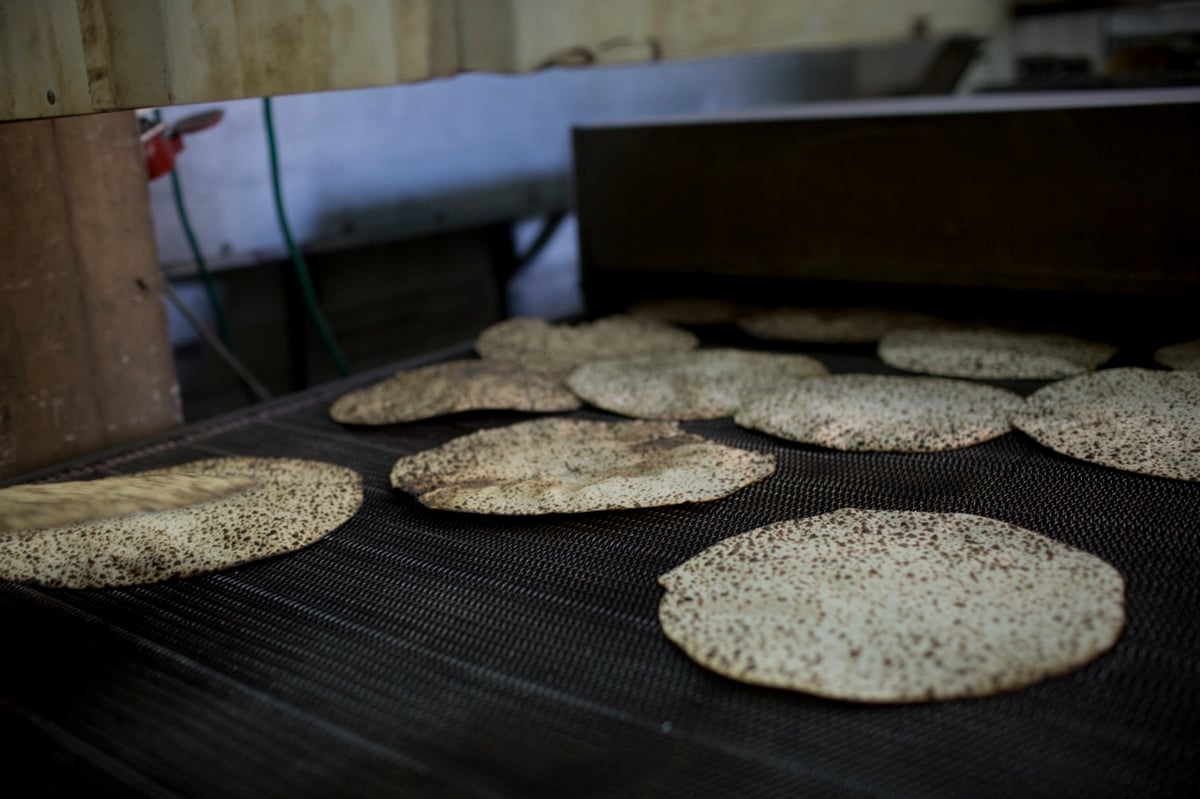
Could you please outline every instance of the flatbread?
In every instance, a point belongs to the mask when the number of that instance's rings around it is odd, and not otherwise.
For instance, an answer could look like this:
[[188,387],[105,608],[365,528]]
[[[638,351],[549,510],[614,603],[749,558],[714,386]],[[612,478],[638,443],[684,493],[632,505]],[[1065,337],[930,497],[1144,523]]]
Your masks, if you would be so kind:
[[547,418],[477,432],[455,439],[442,446],[399,459],[391,472],[391,485],[415,495],[421,503],[431,508],[500,515],[524,515],[654,507],[719,499],[774,473],[774,456],[723,446],[683,431],[672,422],[609,422]]
[[710,419],[733,415],[747,398],[809,378],[827,374],[825,367],[817,360],[801,355],[781,354],[732,349],[712,349],[587,364],[573,371],[567,379],[568,387],[587,402],[609,411],[639,418],[673,420]]
[[20,485],[0,489],[0,533],[25,529],[46,528],[143,512],[161,511],[217,499],[242,491],[256,484],[250,477],[182,473],[173,475],[125,475],[92,480]]
[[669,323],[688,325],[706,325],[732,322],[749,311],[748,307],[718,298],[690,297],[639,301],[629,308],[629,313],[634,316],[649,318]]
[[335,421],[349,424],[382,425],[425,419],[458,412],[489,409],[540,412],[560,412],[578,409],[583,404],[559,382],[511,363],[466,359],[431,365],[400,373],[386,380],[341,396],[330,406],[330,416]]
[[1162,347],[1154,353],[1154,359],[1159,363],[1172,369],[1189,371],[1200,372],[1200,339],[1196,339]]
[[531,370],[563,378],[575,367],[590,362],[693,349],[699,342],[693,334],[662,322],[624,315],[616,315],[577,325],[551,324],[538,318],[514,318],[495,324],[482,332],[476,342],[476,350],[484,359],[514,363]]
[[233,457],[209,459],[144,473],[148,476],[200,475],[249,478],[255,485],[225,497],[183,507],[42,529],[0,532],[0,579],[29,582],[52,587],[81,588],[143,584],[215,571],[245,562],[306,547],[343,524],[355,513],[362,500],[361,478],[354,471],[327,463],[307,460]]
[[866,343],[878,341],[883,335],[892,330],[905,327],[937,325],[939,320],[925,314],[881,308],[811,308],[785,307],[748,314],[737,321],[745,332],[762,339],[830,343]]
[[1044,386],[1029,396],[1013,418],[1013,425],[1052,450],[1082,460],[1138,473],[1192,481],[1200,480],[1200,374],[1183,371],[1169,372],[1135,368],[1120,368],[1101,371]]
[[1124,625],[1124,584],[1119,572],[1098,558],[1009,523],[967,514],[845,509],[819,516],[776,523],[722,541],[658,579],[665,590],[658,613],[664,633],[700,665],[740,681],[858,702],[915,702],[986,696],[1023,687],[1076,669],[1113,647]]
[[1024,405],[1021,397],[1008,391],[965,381],[926,377],[887,376],[854,374],[817,378],[761,396],[746,403],[734,418],[737,425],[798,442],[849,451],[934,452],[970,446],[1003,435],[1011,429],[1010,416]]
[[1093,370],[1111,358],[1117,351],[1116,347],[1059,334],[1024,333],[990,328],[958,329],[922,328],[899,330],[886,334],[879,343],[878,355],[886,364],[909,371],[954,377],[981,379],[1057,379]]

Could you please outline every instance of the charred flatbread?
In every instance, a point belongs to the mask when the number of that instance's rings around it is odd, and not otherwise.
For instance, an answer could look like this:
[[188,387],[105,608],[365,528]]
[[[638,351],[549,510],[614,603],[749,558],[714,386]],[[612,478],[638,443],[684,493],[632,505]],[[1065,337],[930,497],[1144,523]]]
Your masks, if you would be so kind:
[[1184,480],[1200,481],[1200,374],[1184,371],[1171,372],[1134,368],[1107,369],[1047,385],[1030,395],[1013,418],[1013,425],[1050,449],[1078,459],[1132,472]]
[[984,379],[1042,380],[1063,378],[1096,369],[1116,353],[1116,347],[1066,335],[1016,332],[992,328],[955,329],[951,328],[921,328],[898,330],[888,333],[880,341],[877,354],[886,364],[907,371],[953,377]]
[[719,499],[774,473],[774,456],[724,446],[683,431],[673,422],[615,422],[546,418],[473,433],[453,440],[445,445],[397,460],[391,474],[391,485],[415,495],[422,504],[437,509],[501,515],[525,515],[652,507]]
[[1162,347],[1154,353],[1154,359],[1159,363],[1172,369],[1196,372],[1200,372],[1200,339],[1196,339]]
[[738,322],[739,326],[748,333],[761,339],[827,343],[867,343],[877,341],[889,331],[905,327],[938,325],[938,320],[925,314],[881,308],[813,308],[785,307],[744,315]]
[[458,412],[477,410],[508,410],[538,412],[558,412],[576,410],[583,403],[557,381],[510,363],[472,359],[464,359],[431,365],[400,373],[386,380],[342,395],[330,407],[331,419],[344,424],[382,425],[420,420]]
[[738,425],[790,440],[840,450],[861,451],[932,452],[961,448],[998,437],[1011,430],[1010,415],[1022,407],[1022,397],[1004,390],[965,381],[926,377],[888,376],[855,374],[816,378],[754,398],[745,404],[734,419]]
[[733,349],[712,349],[589,364],[577,368],[567,379],[568,387],[587,402],[609,411],[643,419],[683,420],[710,419],[733,415],[748,398],[816,376],[827,375],[827,370],[818,360],[801,355],[767,353]]
[[966,514],[843,509],[829,514],[777,523],[724,540],[663,576],[659,619],[665,634],[700,665],[739,681],[861,702],[915,702],[986,696],[1019,688],[1081,667],[1113,646],[1124,625],[1124,584],[1121,575],[1103,560],[1007,522]]
[[653,319],[673,324],[692,325],[708,325],[732,322],[749,311],[747,307],[720,298],[687,297],[639,301],[629,308],[630,315]]
[[210,459],[144,473],[146,477],[203,476],[249,479],[253,485],[231,495],[180,507],[37,529],[8,530],[0,534],[0,579],[29,582],[52,587],[81,588],[143,584],[215,571],[246,562],[299,549],[312,543],[348,521],[362,502],[361,480],[356,472],[331,464],[307,460],[235,457]]
[[476,342],[476,350],[484,359],[514,363],[527,369],[553,375],[559,378],[565,377],[573,368],[590,362],[693,349],[699,342],[693,334],[659,321],[625,315],[617,315],[582,324],[551,324],[541,319],[527,318],[514,318],[493,325],[482,332]]

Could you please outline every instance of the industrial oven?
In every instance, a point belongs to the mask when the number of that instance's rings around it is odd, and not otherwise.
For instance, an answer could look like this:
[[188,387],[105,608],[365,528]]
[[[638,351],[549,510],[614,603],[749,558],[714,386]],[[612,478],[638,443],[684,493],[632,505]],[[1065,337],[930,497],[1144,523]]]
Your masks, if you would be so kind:
[[[71,592],[0,583],[0,615],[7,638],[0,717],[10,769],[33,784],[95,795],[214,795],[1077,796],[1186,794],[1200,776],[1200,484],[1118,471],[1057,455],[1017,431],[962,450],[930,454],[848,453],[780,441],[717,419],[683,425],[716,441],[776,455],[778,473],[725,499],[700,505],[536,517],[490,517],[434,511],[388,486],[394,460],[474,431],[527,418],[512,412],[478,412],[374,429],[340,427],[326,412],[335,396],[394,371],[394,366],[45,470],[36,477],[98,477],[226,454],[315,458],[350,467],[362,474],[366,501],[352,521],[306,550],[207,576],[131,588]],[[1200,176],[1200,96],[1182,90],[1090,98],[1082,95],[837,105],[727,119],[684,119],[578,129],[575,138],[575,185],[588,312],[600,315],[645,298],[698,295],[772,304],[897,305],[967,320],[1076,331],[1122,345],[1114,365],[1147,365],[1151,348],[1196,333],[1200,242],[1194,199]],[[1014,693],[983,699],[916,705],[858,705],[736,683],[698,667],[663,636],[656,621],[657,577],[722,538],[766,524],[844,507],[968,512],[1012,522],[1099,555],[1127,579],[1127,628],[1114,650],[1077,672]],[[833,372],[892,373],[869,345],[775,346],[815,355]],[[764,347],[730,324],[699,329],[703,345]],[[469,352],[469,345],[398,365],[408,367]],[[1039,381],[997,383],[1027,395]],[[577,418],[613,418],[584,409]]]

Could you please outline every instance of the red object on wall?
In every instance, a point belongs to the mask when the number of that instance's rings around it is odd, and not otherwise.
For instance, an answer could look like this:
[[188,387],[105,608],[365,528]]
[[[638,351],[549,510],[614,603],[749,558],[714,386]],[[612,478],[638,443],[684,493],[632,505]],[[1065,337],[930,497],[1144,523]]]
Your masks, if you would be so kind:
[[175,155],[184,149],[183,138],[184,133],[192,133],[212,127],[223,118],[223,110],[211,110],[183,118],[169,125],[161,122],[155,123],[144,121],[144,125],[149,124],[140,135],[145,157],[148,179],[153,180],[173,170],[175,166]]

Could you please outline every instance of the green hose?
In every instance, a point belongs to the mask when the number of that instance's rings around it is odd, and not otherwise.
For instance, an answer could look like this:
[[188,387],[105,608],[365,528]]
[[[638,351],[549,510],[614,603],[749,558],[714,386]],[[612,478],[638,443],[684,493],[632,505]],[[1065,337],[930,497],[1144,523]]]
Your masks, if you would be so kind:
[[178,216],[191,250],[197,271],[202,280],[205,290],[217,327],[218,334],[222,342],[231,352],[235,352],[232,340],[230,326],[217,292],[216,287],[198,244],[185,208],[180,181],[174,168],[169,173]]
[[[222,307],[216,287],[199,246],[184,203],[181,184],[175,169],[171,169],[169,173],[176,211],[191,251],[198,274],[202,280],[208,301],[218,328],[218,334],[222,342],[231,352],[235,351],[232,342],[229,323]],[[161,111],[157,109],[152,113],[155,123],[161,122]]]
[[284,209],[279,174],[277,149],[272,116],[271,97],[263,97],[263,110],[269,150],[272,186],[278,222],[294,267],[308,313],[325,347],[342,376],[350,375],[350,366],[335,338],[320,308],[305,259],[293,239]]
[[[216,323],[218,336],[228,351],[236,357],[236,350],[233,344],[230,326],[214,282],[191,225],[184,201],[181,182],[176,169],[172,168],[169,173],[176,211],[193,257],[197,273],[201,279],[209,305]],[[260,399],[244,379],[239,379],[243,392],[249,402],[253,402]],[[162,122],[161,109],[155,109],[152,116],[156,124]]]

